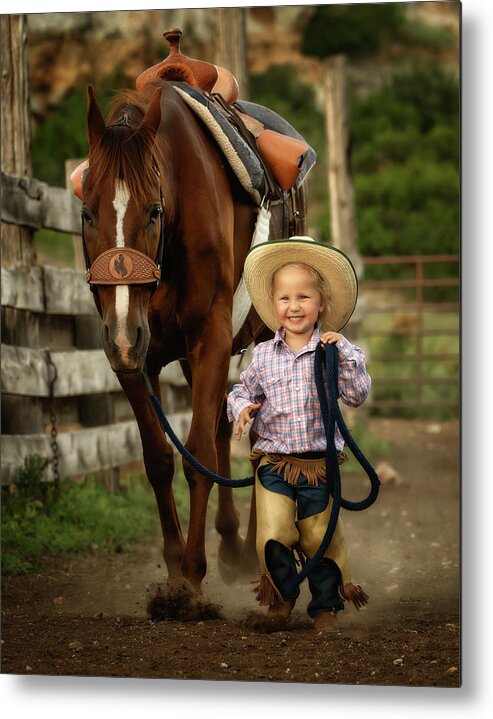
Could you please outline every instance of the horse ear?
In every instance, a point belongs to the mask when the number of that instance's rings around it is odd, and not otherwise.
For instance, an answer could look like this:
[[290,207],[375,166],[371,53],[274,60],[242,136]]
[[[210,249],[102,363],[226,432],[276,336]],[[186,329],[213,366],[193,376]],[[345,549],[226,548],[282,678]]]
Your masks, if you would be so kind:
[[144,117],[140,126],[140,128],[146,127],[150,129],[154,136],[155,135],[159,126],[161,118],[161,88],[157,88],[154,92],[150,100],[150,102]]
[[95,97],[93,88],[90,84],[88,87],[88,98],[87,121],[87,134],[90,148],[95,146],[105,130],[105,122]]

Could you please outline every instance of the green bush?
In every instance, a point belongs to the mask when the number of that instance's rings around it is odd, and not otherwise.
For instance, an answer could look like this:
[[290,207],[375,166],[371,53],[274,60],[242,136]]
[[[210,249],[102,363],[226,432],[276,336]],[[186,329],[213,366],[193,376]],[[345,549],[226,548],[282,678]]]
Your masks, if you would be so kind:
[[86,132],[86,93],[82,88],[76,88],[34,128],[32,143],[32,153],[33,175],[53,186],[65,187],[65,173],[64,164],[67,159],[85,157],[88,151]]
[[377,256],[387,254],[405,255],[457,253],[459,248],[459,96],[457,80],[453,75],[439,68],[433,69],[420,65],[409,71],[396,75],[386,87],[364,99],[353,96],[351,102],[352,165],[354,177],[359,245],[362,255]]
[[302,50],[304,54],[311,55],[321,58],[338,53],[345,53],[355,55],[364,55],[374,53],[391,40],[397,37],[404,23],[404,9],[400,3],[376,4],[369,3],[356,5],[327,5],[317,6],[312,12],[303,32]]

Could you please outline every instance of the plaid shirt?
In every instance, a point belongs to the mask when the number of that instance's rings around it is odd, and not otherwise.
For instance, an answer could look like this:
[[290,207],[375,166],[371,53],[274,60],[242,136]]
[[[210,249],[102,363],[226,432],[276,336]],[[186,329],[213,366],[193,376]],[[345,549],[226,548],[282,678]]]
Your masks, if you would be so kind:
[[[287,454],[326,450],[326,439],[314,375],[314,353],[320,338],[319,329],[315,329],[309,342],[300,352],[296,353],[284,342],[284,331],[281,327],[272,340],[260,344],[254,348],[251,365],[240,375],[240,382],[234,386],[228,397],[227,408],[229,421],[237,421],[241,411],[252,403],[262,403],[255,415],[253,428],[260,436],[253,448],[262,452]],[[342,337],[336,344],[339,351],[339,396],[346,405],[358,406],[364,402],[370,390],[371,380],[366,370],[364,352],[350,343],[346,338]],[[345,442],[336,425],[335,442],[338,451],[342,450]]]

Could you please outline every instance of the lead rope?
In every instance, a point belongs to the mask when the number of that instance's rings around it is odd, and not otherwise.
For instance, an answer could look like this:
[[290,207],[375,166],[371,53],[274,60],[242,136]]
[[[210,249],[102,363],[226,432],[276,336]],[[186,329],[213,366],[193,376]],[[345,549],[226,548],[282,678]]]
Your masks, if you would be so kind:
[[[341,507],[351,511],[360,511],[366,509],[374,503],[379,493],[380,481],[377,474],[360,449],[353,438],[343,418],[338,402],[339,393],[338,384],[338,351],[335,344],[328,344],[325,348],[320,342],[316,348],[314,360],[314,371],[319,401],[327,439],[326,460],[326,477],[333,500],[327,528],[321,544],[317,551],[304,565],[291,584],[287,591],[293,591],[322,559],[329,546],[335,531]],[[366,499],[356,502],[345,500],[342,496],[341,477],[334,438],[336,423],[347,445],[370,479],[370,491]],[[325,390],[323,372],[325,367],[327,386],[327,394]]]
[[[351,511],[360,511],[369,507],[377,499],[380,483],[377,474],[352,437],[342,416],[338,403],[338,351],[335,345],[323,346],[320,342],[316,348],[314,360],[315,380],[327,439],[326,462],[326,475],[333,499],[330,517],[324,538],[317,552],[305,564],[293,582],[293,589],[304,579],[323,557],[333,537],[341,507]],[[341,492],[341,479],[334,438],[336,424],[351,451],[370,479],[371,489],[366,499],[356,502],[345,500]],[[162,409],[160,402],[154,393],[146,369],[143,375],[153,406],[163,429],[183,457],[201,474],[217,484],[234,488],[252,486],[255,481],[255,476],[237,479],[221,477],[205,467],[186,449],[174,432]],[[325,389],[323,375],[324,366],[326,371],[327,385],[327,395]]]

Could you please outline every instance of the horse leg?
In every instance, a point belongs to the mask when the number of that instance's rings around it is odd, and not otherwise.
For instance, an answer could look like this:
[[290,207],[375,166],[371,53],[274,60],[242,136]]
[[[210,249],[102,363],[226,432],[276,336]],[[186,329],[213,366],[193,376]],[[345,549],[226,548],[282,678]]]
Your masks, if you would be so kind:
[[[168,580],[169,584],[178,583],[181,579],[181,563],[185,545],[175,504],[172,487],[174,468],[173,449],[165,437],[141,374],[118,374],[120,383],[132,407],[138,426],[142,444],[146,473],[154,492],[159,513],[163,536],[163,556],[168,572]],[[153,375],[150,379],[154,393],[160,399],[160,393],[158,375]]]
[[[255,526],[253,530],[253,543],[242,540],[239,534],[240,516],[234,500],[234,489],[220,484],[218,490],[218,504],[215,519],[215,528],[221,536],[218,554],[218,565],[221,576],[227,584],[231,584],[240,576],[255,578],[258,574],[258,561],[255,546]],[[216,445],[218,460],[218,473],[222,476],[231,477],[231,441],[232,427],[227,417],[226,408],[226,402],[224,402],[221,412],[216,440]]]
[[[191,454],[197,458],[200,463],[216,474],[218,467],[218,460],[216,448],[216,438],[227,379],[229,365],[230,343],[224,329],[230,322],[229,315],[224,316],[218,311],[217,316],[210,318],[201,336],[190,351],[188,359],[192,377],[192,400],[193,416],[190,430],[186,445]],[[213,482],[199,473],[188,463],[184,461],[184,469],[190,492],[190,519],[188,536],[182,563],[182,573],[196,590],[200,592],[201,582],[206,573],[205,536],[207,505]],[[233,517],[233,525],[229,524],[227,530],[237,532]]]

